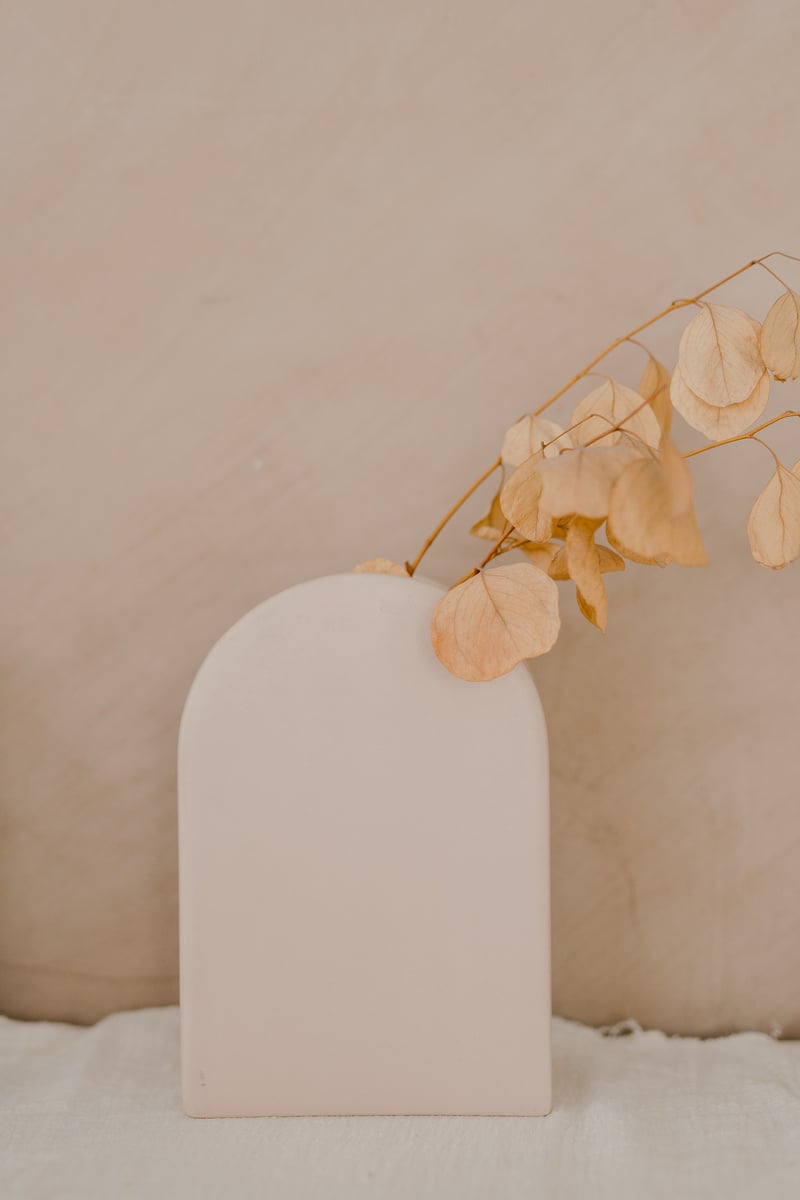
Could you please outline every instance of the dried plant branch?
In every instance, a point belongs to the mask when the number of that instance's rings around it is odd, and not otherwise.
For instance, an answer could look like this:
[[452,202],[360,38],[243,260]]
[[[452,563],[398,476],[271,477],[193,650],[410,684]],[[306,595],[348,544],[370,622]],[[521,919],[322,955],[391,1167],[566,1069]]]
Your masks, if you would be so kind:
[[413,576],[423,558],[436,539],[452,518],[481,485],[501,466],[501,460],[499,456],[470,486],[454,504],[436,526],[423,544],[419,552],[412,561],[405,564],[409,576]]
[[669,315],[683,308],[697,304],[703,298],[754,267],[764,262],[764,258],[750,261],[690,298],[674,301],[656,314],[613,341],[534,411],[537,416],[545,411],[575,385],[588,375],[593,368],[622,344],[633,339],[639,334]]
[[[603,631],[608,606],[603,574],[624,570],[626,560],[647,565],[704,565],[707,560],[693,505],[691,476],[686,461],[709,450],[748,440],[759,442],[774,459],[774,472],[755,500],[746,528],[753,558],[768,569],[780,569],[800,556],[800,460],[790,470],[760,434],[779,422],[800,414],[793,408],[762,420],[773,382],[800,379],[800,293],[793,291],[766,261],[776,257],[800,263],[800,258],[777,251],[750,261],[690,298],[678,299],[607,346],[533,412],[519,419],[505,434],[500,455],[459,498],[431,532],[413,561],[401,566],[384,559],[371,560],[357,569],[412,576],[432,544],[465,502],[500,467],[504,478],[485,517],[470,532],[493,543],[483,559],[451,587],[434,612],[432,634],[436,654],[449,670],[467,680],[487,680],[511,670],[520,659],[546,653],[557,639],[559,626],[557,580],[572,580],[580,613]],[[761,323],[742,310],[708,301],[708,296],[759,265],[784,289]],[[681,337],[676,366],[670,373],[637,335],[684,307],[696,309]],[[593,369],[626,341],[644,350],[648,359],[637,388]],[[579,401],[566,428],[541,415],[578,383],[594,374],[603,380]],[[671,423],[676,412],[709,442],[681,455],[670,438]],[[493,560],[520,549],[527,561],[498,567]],[[604,526],[608,547],[594,540]]]
[[451,590],[478,573],[491,561],[501,554],[520,547],[525,544],[524,538],[516,543],[503,548],[503,543],[515,532],[510,522],[506,521],[503,530],[491,549],[481,562],[474,567],[452,586]]
[[[625,342],[635,341],[637,335],[672,313],[686,307],[697,304],[700,300],[757,265],[763,265],[766,260],[781,253],[775,250],[762,258],[750,261],[690,298],[675,301],[656,314],[613,341],[565,384],[534,411],[534,415],[539,416],[580,381],[591,374],[593,368]],[[415,558],[405,564],[409,575],[413,576],[423,557],[452,518],[479,487],[502,464],[499,458],[475,481],[445,515],[426,540]],[[566,431],[577,428],[579,422]],[[635,342],[642,348],[641,343]]]

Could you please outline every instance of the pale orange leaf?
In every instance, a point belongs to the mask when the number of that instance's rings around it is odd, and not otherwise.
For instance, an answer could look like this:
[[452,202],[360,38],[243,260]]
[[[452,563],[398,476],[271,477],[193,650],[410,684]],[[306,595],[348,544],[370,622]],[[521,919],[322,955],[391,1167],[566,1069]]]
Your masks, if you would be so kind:
[[522,660],[545,654],[556,641],[560,627],[557,586],[543,571],[529,563],[517,563],[482,571],[447,592],[434,611],[431,628],[433,646],[438,658],[450,672],[465,680],[484,681],[506,674]]
[[758,563],[772,569],[780,569],[800,556],[800,479],[795,472],[800,463],[791,471],[778,464],[775,472],[756,500],[749,517],[747,528],[748,537],[753,557]]
[[601,520],[606,516],[612,487],[621,472],[639,453],[632,442],[624,441],[614,446],[595,446],[568,451],[554,459],[524,463],[514,471],[502,489],[501,502],[505,516],[525,537],[535,542],[548,542],[557,521],[575,515]]
[[646,399],[635,390],[612,380],[608,380],[587,394],[579,403],[572,414],[571,435],[576,445],[586,446],[590,442],[602,446],[609,446],[619,441],[621,436],[620,431],[611,429],[611,425],[620,425],[624,431],[640,439],[650,446],[657,447],[661,436],[661,430],[652,407],[646,403]]
[[496,540],[503,531],[507,523],[500,504],[500,491],[493,498],[488,513],[471,527],[470,532],[474,537],[490,540]]
[[664,566],[672,562],[688,566],[706,565],[707,559],[692,504],[691,479],[685,462],[668,440],[660,455],[632,462],[619,477],[612,491],[607,524],[608,541],[626,557],[638,562]]
[[760,383],[764,368],[759,345],[760,324],[740,309],[720,305],[704,304],[687,326],[681,338],[678,363],[681,376],[687,388],[708,405],[718,408],[741,404],[748,400]]
[[378,557],[371,560],[368,560],[357,565],[353,568],[354,573],[370,573],[399,575],[408,577],[408,571],[405,565],[398,564],[384,557]]
[[[618,572],[625,570],[625,560],[620,554],[601,543],[595,543],[595,547],[598,553],[599,566],[602,574]],[[557,553],[553,556],[548,568],[543,567],[553,579],[561,582],[571,578],[567,557],[566,545],[557,547]]]
[[770,309],[765,319],[761,330],[760,341],[761,351],[765,364],[777,380],[782,381],[800,378],[800,295],[788,288],[785,293],[777,299]]
[[607,614],[607,599],[601,573],[599,552],[594,540],[596,524],[581,518],[575,518],[568,528],[565,546],[566,563],[570,577],[575,584],[580,608],[589,621],[601,630],[605,631]]
[[671,379],[670,374],[666,367],[651,354],[648,354],[648,361],[643,371],[639,386],[639,391],[643,397],[647,399],[659,425],[662,437],[668,434],[671,426],[672,416],[672,404],[670,396],[670,387]]
[[712,440],[735,436],[743,432],[761,416],[768,402],[770,385],[769,373],[764,367],[752,393],[741,403],[718,407],[706,402],[689,388],[685,381],[679,364],[674,371],[671,384],[671,399],[675,409],[681,414],[688,424]]
[[[545,464],[542,459],[529,459],[514,470],[501,489],[500,502],[504,517],[529,540],[536,543],[546,542],[550,539],[553,528],[553,518],[547,511],[540,508],[540,501],[543,487],[542,468]],[[561,458],[550,461],[557,465],[561,462]],[[576,452],[572,451],[563,457],[570,457]]]
[[519,547],[529,562],[543,570],[554,577],[551,569],[552,565],[559,553],[563,550],[562,546],[555,542],[534,542],[528,541]]
[[572,444],[569,434],[565,432],[561,426],[550,420],[536,415],[528,415],[516,422],[506,433],[502,445],[501,456],[504,467],[515,468],[535,454],[543,452],[545,457],[557,457],[562,450],[570,448]]

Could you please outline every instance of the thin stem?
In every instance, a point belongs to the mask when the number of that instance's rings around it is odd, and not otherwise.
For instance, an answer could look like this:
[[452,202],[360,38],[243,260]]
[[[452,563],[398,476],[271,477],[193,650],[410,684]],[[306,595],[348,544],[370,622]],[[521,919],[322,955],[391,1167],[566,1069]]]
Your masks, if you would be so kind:
[[477,569],[482,569],[500,552],[500,548],[503,542],[513,534],[514,528],[507,519],[501,534],[490,551],[481,562]]
[[480,563],[469,571],[455,583],[451,586],[449,591],[478,574],[491,561],[496,557],[523,544],[522,542],[502,548],[502,544],[514,533],[514,527],[506,520],[501,534],[494,544],[489,552]]
[[[593,372],[593,368],[623,343],[630,342],[647,350],[635,337],[670,314],[686,307],[699,304],[702,299],[755,266],[761,266],[771,274],[784,286],[788,286],[775,272],[765,265],[768,259],[777,257],[800,262],[800,258],[780,251],[773,251],[738,268],[692,297],[676,300],[656,314],[613,341],[534,411],[533,415],[539,415],[551,406],[578,382]],[[447,512],[425,541],[414,560],[405,564],[409,575],[413,575],[430,547],[445,527],[462,506],[490,475],[502,465],[502,458],[498,457],[475,481]],[[757,427],[749,433],[705,445],[683,456],[687,458],[722,445],[753,438],[758,431],[788,416],[800,416],[799,412],[787,412]],[[505,552],[501,547],[509,535],[505,531],[493,549],[481,565],[470,572],[465,579],[474,574],[496,555]],[[625,417],[626,422],[651,400],[647,401]],[[613,426],[608,432],[624,428],[625,421]],[[587,444],[600,440],[608,434],[600,434]]]
[[781,251],[773,251],[763,256],[757,262],[762,263],[771,257],[781,257],[796,262],[800,262],[800,257],[791,255]]
[[648,356],[652,357],[651,352],[645,344],[638,340],[634,337],[629,336],[625,340],[631,344],[637,347],[647,354]]
[[588,448],[615,432],[623,432],[638,441],[649,450],[654,449],[642,437],[633,430],[626,427],[626,423],[629,421],[643,409],[652,404],[652,398],[646,398],[632,409],[625,417],[615,423],[603,414],[590,414],[590,416],[596,416],[609,421],[610,428],[599,433],[584,443],[583,449]]
[[566,434],[570,434],[583,424],[594,419],[606,422],[609,427],[582,444],[580,448],[585,449],[607,437],[612,433],[621,431],[641,442],[647,448],[651,449],[641,436],[626,427],[626,423],[644,408],[652,404],[652,396],[644,399],[619,421],[615,423],[611,418],[602,413],[590,413],[565,429],[547,442],[542,444],[540,449],[542,453]]
[[451,591],[458,587],[463,583],[479,574],[481,569],[478,565],[472,568],[464,575],[448,587],[448,591]]
[[588,375],[593,368],[619,346],[632,339],[638,334],[673,312],[697,303],[703,298],[753,267],[762,263],[762,259],[751,261],[690,298],[675,301],[654,316],[643,322],[612,342],[534,411],[534,415],[539,415],[552,405],[577,383]]
[[762,261],[760,261],[758,265],[762,267],[762,269],[769,273],[772,277],[788,290],[789,286],[784,279]]
[[770,447],[760,439],[756,435],[765,429],[787,418],[794,417],[800,417],[800,411],[792,410],[787,410],[757,426],[751,431],[710,443],[683,454],[682,458],[687,459],[714,449],[727,445],[748,440],[757,440],[772,452]]
[[[524,546],[525,540],[501,546],[494,551],[491,557],[492,561],[496,558]],[[455,584],[447,590],[451,590],[455,587],[480,573],[482,567],[476,566],[464,576]]]
[[776,468],[780,469],[781,465],[779,457],[773,448],[765,441],[754,433],[751,436],[752,440],[756,442],[766,449],[773,459],[776,465]]
[[410,576],[413,576],[422,559],[430,547],[448,523],[464,504],[489,476],[501,466],[502,460],[499,455],[496,460],[481,474],[449,510],[427,538],[414,560],[405,564]]

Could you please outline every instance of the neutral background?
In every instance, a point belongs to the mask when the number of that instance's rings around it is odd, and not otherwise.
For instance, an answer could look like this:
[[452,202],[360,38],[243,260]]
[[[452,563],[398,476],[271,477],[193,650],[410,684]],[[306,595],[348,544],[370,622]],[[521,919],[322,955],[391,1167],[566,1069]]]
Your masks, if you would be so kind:
[[[774,0],[643,5],[637,0],[555,5],[504,0],[256,3],[21,0],[0,5],[0,276],[2,280],[3,528],[0,904],[0,1008],[10,1014],[88,1020],[112,1009],[176,999],[175,737],[183,698],[207,647],[244,611],[279,588],[378,554],[408,558],[446,506],[494,456],[505,427],[549,393],[606,342],[662,306],[775,247],[800,253],[797,63],[800,9]],[[743,527],[771,465],[764,450],[750,444],[697,459],[698,507],[713,565],[704,571],[633,569],[610,580],[611,622],[605,640],[581,620],[565,587],[563,640],[535,670],[552,731],[555,1003],[560,1013],[602,1023],[625,1015],[672,1030],[703,1032],[755,1025],[800,1033],[798,698],[800,570],[769,574],[750,562]],[[481,550],[463,533],[487,495],[431,556],[426,572],[445,581],[462,574]],[[765,275],[724,292],[762,315],[776,290]],[[680,323],[652,339],[671,363]],[[782,436],[789,462],[800,456],[800,429]],[[639,361],[631,355],[617,366],[634,383]],[[786,384],[773,409],[800,399]]]

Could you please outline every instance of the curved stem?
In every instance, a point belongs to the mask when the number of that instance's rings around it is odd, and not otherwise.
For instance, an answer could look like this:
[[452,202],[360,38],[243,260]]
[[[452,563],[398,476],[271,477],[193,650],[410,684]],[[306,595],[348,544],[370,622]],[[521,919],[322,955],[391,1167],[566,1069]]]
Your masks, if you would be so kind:
[[[765,429],[787,418],[794,417],[800,417],[800,411],[792,410],[787,410],[756,426],[753,430],[705,445],[681,455],[685,459],[690,458],[716,448],[748,440],[762,441],[756,435]],[[765,448],[772,450],[769,446]]]
[[780,470],[781,464],[779,457],[773,448],[765,441],[754,433],[751,434],[751,439],[759,444],[768,451],[775,463],[776,469]]
[[505,541],[513,534],[514,529],[510,522],[506,520],[502,533],[491,549],[478,566],[478,570],[482,569],[495,557],[501,552],[500,548]]
[[789,286],[784,279],[773,270],[762,260],[758,265],[769,274],[784,287],[788,290]]
[[413,576],[425,554],[447,524],[463,505],[490,475],[501,466],[502,460],[500,455],[473,483],[448,511],[426,539],[414,560],[405,564],[410,576]]
[[759,264],[764,260],[758,259],[751,261],[690,298],[675,301],[655,315],[632,329],[612,342],[564,385],[534,411],[534,415],[539,415],[552,405],[577,383],[588,375],[591,370],[614,350],[625,342],[635,338],[637,334],[648,328],[674,311],[696,304],[699,300]]
[[796,262],[800,262],[800,257],[791,255],[781,251],[773,251],[761,257],[757,262],[762,263],[768,259],[774,257],[781,257]]
[[503,544],[515,531],[510,522],[506,520],[503,530],[489,552],[479,564],[474,567],[447,589],[452,590],[476,575],[491,561],[496,557],[523,544],[522,542],[504,547]]
[[[779,251],[773,251],[757,259],[751,260],[692,297],[676,300],[656,314],[613,341],[534,411],[532,415],[539,415],[552,405],[577,383],[590,374],[595,366],[625,342],[632,342],[646,350],[636,339],[637,335],[673,312],[696,304],[705,297],[739,276],[756,266],[761,266],[782,283],[779,276],[764,264],[767,260],[776,256],[798,262],[800,258]],[[489,476],[502,465],[502,458],[498,457],[475,481],[454,504],[432,531],[413,560],[404,564],[412,577],[425,554],[445,527],[462,506]],[[800,413],[788,412],[767,422],[748,433],[701,447],[683,456],[687,458],[716,447],[751,438],[762,429],[787,416],[800,416]],[[463,578],[468,578],[499,553],[505,552],[500,548],[508,535],[504,533],[484,562]],[[599,440],[607,434],[600,434],[588,444]],[[622,427],[624,421],[608,431]],[[632,413],[625,418],[630,419]]]

